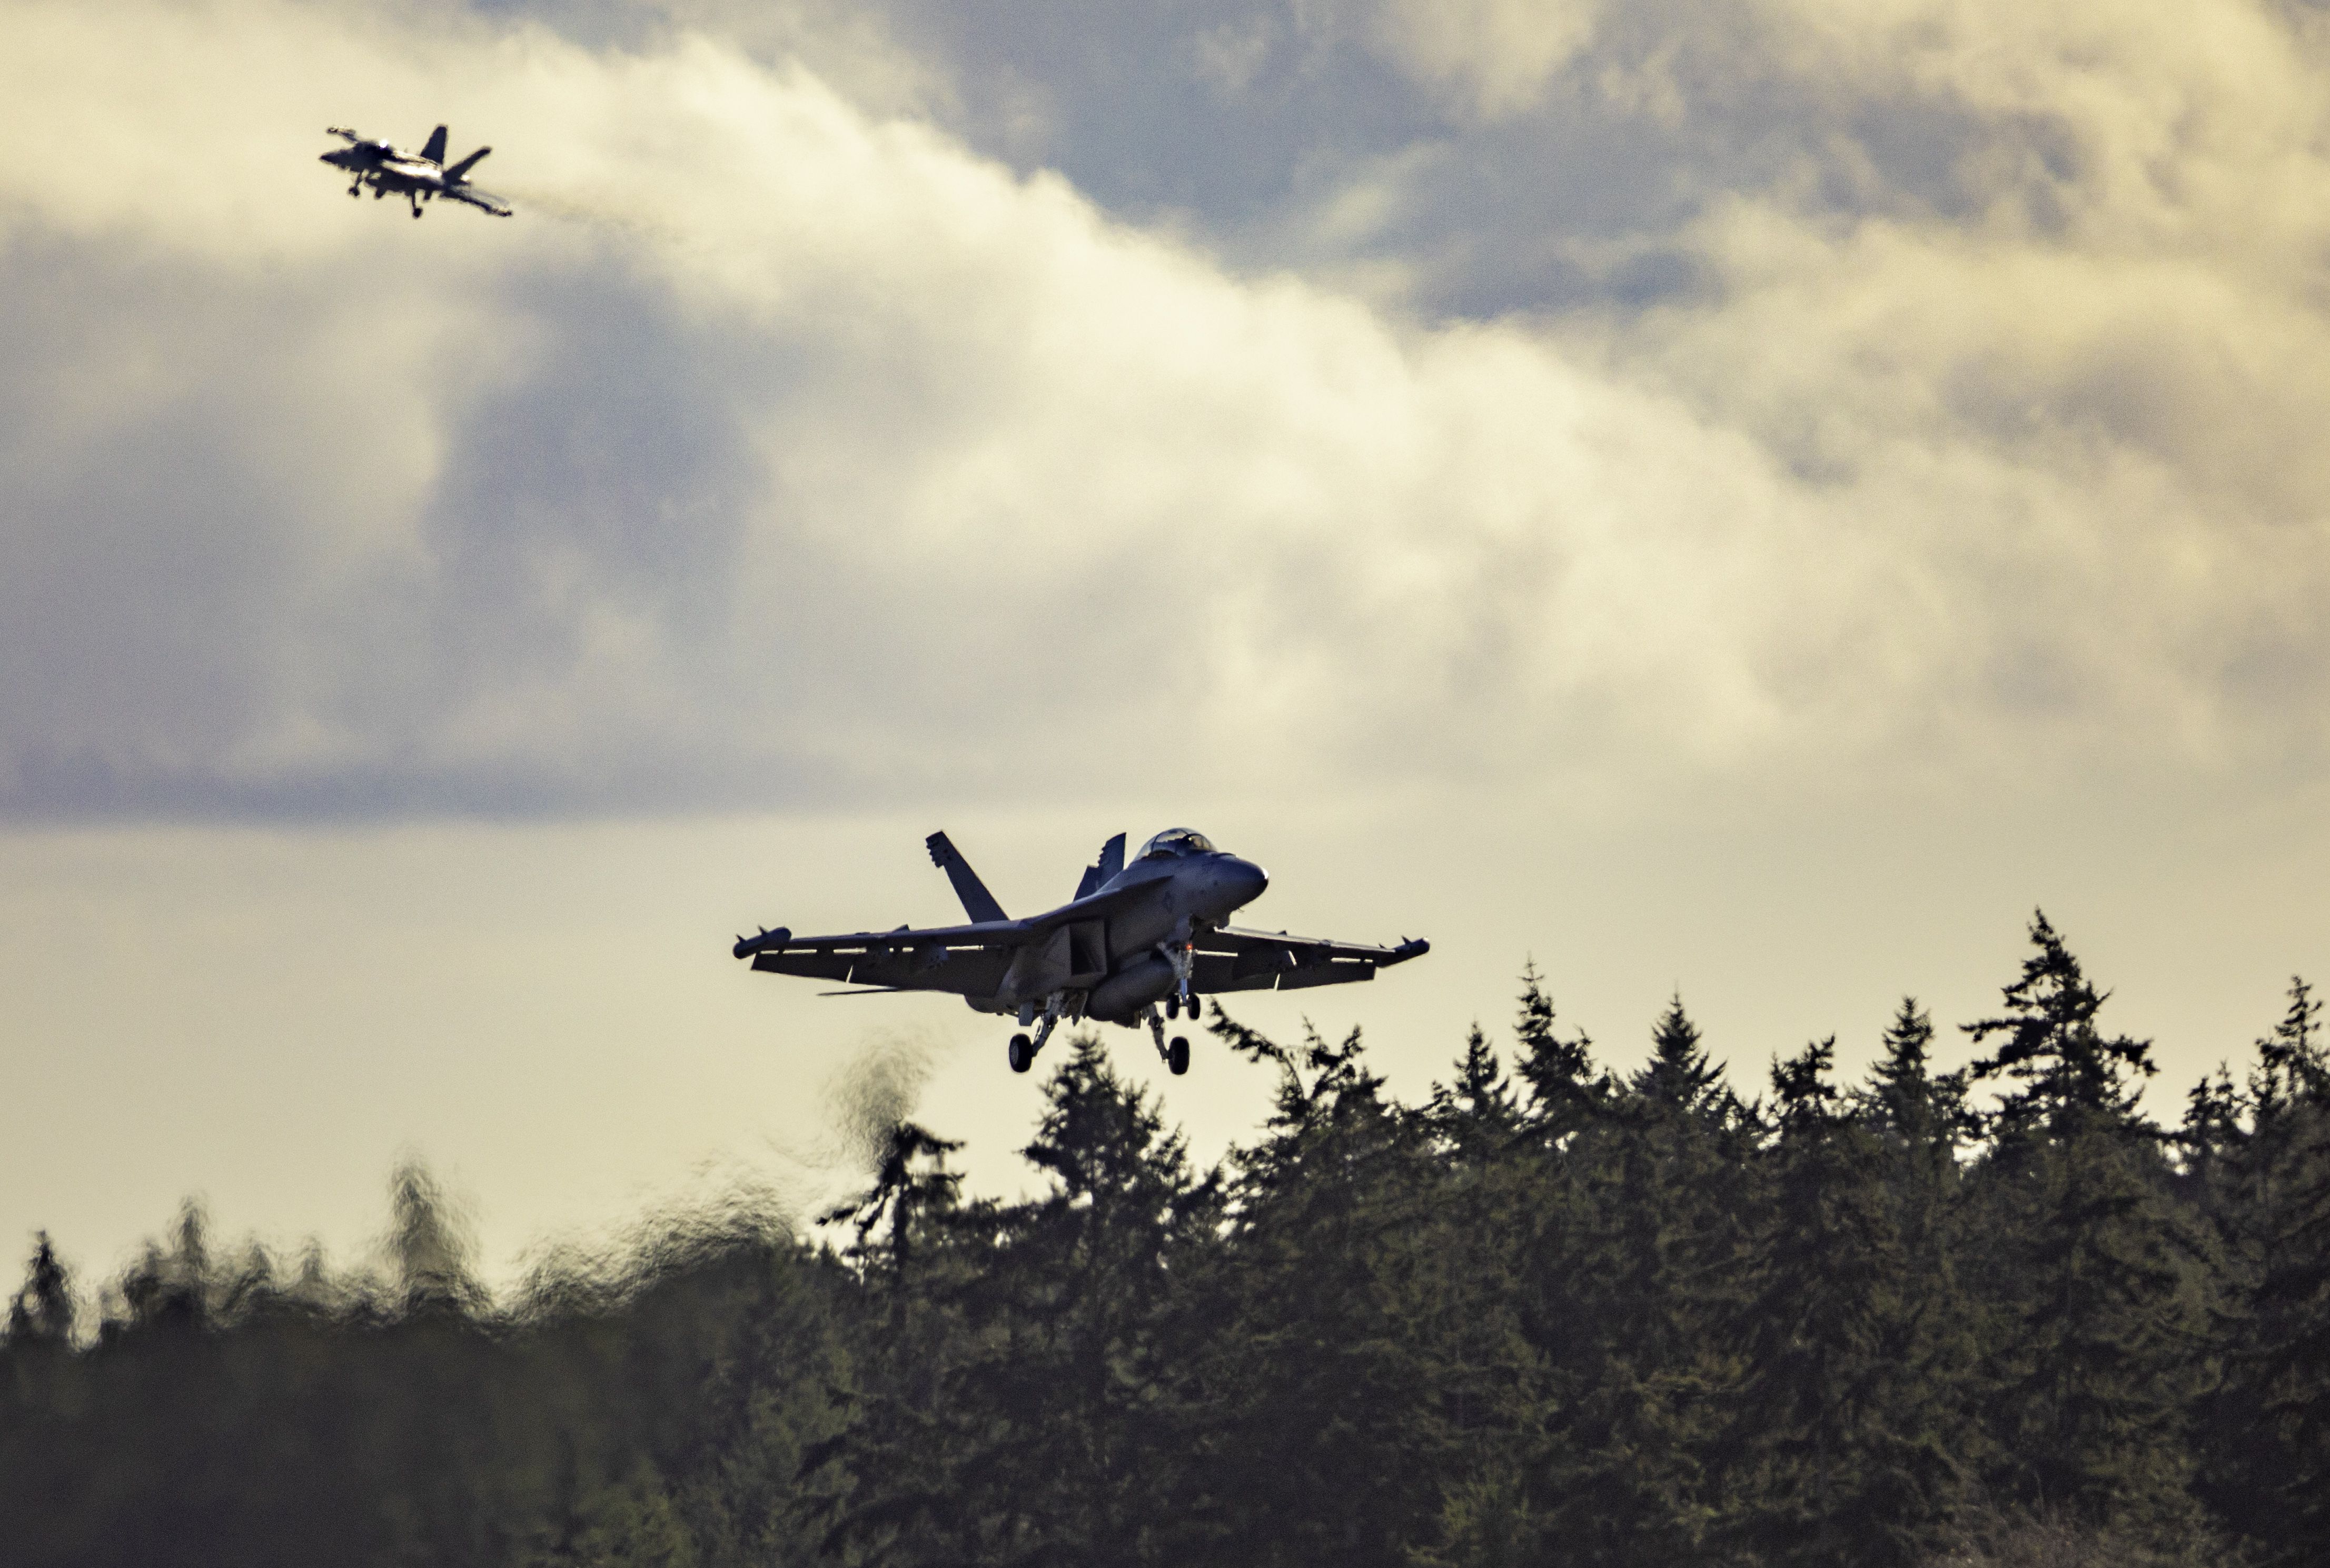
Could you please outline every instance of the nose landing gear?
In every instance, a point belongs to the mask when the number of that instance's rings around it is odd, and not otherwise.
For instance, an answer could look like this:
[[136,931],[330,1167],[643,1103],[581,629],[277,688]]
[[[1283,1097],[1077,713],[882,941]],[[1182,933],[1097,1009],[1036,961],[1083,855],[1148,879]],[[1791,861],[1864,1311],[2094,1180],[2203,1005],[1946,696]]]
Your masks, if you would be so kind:
[[1162,945],[1160,951],[1170,967],[1176,981],[1176,990],[1166,998],[1167,1017],[1176,1017],[1185,1011],[1193,1021],[1199,1016],[1201,1005],[1193,989],[1194,942],[1185,937]]

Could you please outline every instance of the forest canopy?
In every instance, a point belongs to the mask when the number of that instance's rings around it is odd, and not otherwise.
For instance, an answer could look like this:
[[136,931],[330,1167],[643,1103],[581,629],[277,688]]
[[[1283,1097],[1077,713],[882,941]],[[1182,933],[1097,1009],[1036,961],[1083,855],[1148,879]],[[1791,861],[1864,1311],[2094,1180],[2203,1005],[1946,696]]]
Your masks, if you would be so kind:
[[1995,1015],[1960,1025],[1973,1059],[1941,1070],[1935,1024],[1905,997],[1863,1078],[1840,1082],[1831,1037],[1736,1082],[1677,997],[1656,1020],[1642,1067],[1610,1069],[1527,970],[1507,1043],[1477,1029],[1422,1103],[1401,1103],[1371,1068],[1360,1036],[1273,1041],[1215,1009],[1211,1034],[1276,1081],[1267,1123],[1208,1169],[1091,1037],[1059,1053],[1028,1157],[1043,1190],[1015,1202],[966,1195],[948,1161],[959,1147],[907,1120],[887,1127],[868,1189],[810,1228],[746,1205],[665,1222],[620,1255],[551,1265],[499,1299],[481,1288],[427,1173],[403,1169],[392,1183],[392,1270],[367,1275],[214,1242],[196,1207],[118,1277],[81,1291],[43,1234],[0,1338],[0,1535],[10,1564],[690,1564],[927,1563],[1561,1564],[2316,1563],[2330,1552],[2330,1059],[2311,987],[2297,979],[2248,1062],[2193,1085],[2174,1128],[2141,1110],[2150,1044],[2110,1031],[2107,999],[2042,915]]

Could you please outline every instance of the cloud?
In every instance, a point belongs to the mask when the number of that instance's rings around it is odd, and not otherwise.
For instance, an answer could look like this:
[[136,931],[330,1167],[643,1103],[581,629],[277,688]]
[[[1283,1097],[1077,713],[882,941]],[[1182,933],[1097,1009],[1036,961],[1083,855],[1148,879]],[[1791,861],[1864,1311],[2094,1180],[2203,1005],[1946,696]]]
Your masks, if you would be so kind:
[[[2309,70],[2290,63],[2254,108],[2191,74],[2184,120],[2140,89],[2161,61],[2129,22],[2105,92],[2076,79],[2085,24],[2058,16],[2060,71],[1986,64],[1980,18],[1743,6],[1723,26],[1755,41],[1729,90],[1663,12],[1511,55],[1596,84],[1590,96],[1486,84],[1454,147],[1520,149],[1579,114],[1708,181],[1689,202],[1610,207],[1599,226],[1477,231],[1426,188],[1457,165],[1395,138],[1378,206],[1307,260],[1393,263],[1399,278],[1566,277],[1558,308],[1443,323],[1115,218],[1059,175],[990,161],[950,129],[962,80],[912,52],[914,14],[741,38],[714,9],[598,33],[460,13],[226,0],[205,7],[11,5],[0,135],[42,152],[0,169],[0,288],[40,305],[0,317],[6,527],[0,547],[0,810],[52,816],[534,814],[1149,789],[1425,789],[1507,782],[1624,793],[1678,768],[1739,777],[2015,766],[2117,749],[2284,764],[2319,753],[2323,655],[2304,612],[2326,571],[2314,458],[2285,454],[2320,411],[2306,155],[2246,173],[2311,112]],[[498,149],[478,177],[521,205],[510,222],[346,200],[312,162],[325,122],[416,140],[432,116]],[[1926,104],[1938,152],[1921,158],[1820,137],[1893,94]],[[1812,80],[1837,81],[1744,164],[1695,155]],[[1429,48],[1488,47],[1518,14],[1491,6]],[[2287,39],[2260,23],[2221,29],[2228,61]],[[1302,33],[1237,65],[1251,99]],[[2287,190],[2271,222],[2235,231],[2262,178]]]
[[1395,62],[1429,86],[1457,93],[1469,111],[1491,120],[1532,109],[1541,99],[1553,75],[1586,46],[1597,22],[1598,5],[1586,0],[1385,0],[1376,24],[1378,45]]

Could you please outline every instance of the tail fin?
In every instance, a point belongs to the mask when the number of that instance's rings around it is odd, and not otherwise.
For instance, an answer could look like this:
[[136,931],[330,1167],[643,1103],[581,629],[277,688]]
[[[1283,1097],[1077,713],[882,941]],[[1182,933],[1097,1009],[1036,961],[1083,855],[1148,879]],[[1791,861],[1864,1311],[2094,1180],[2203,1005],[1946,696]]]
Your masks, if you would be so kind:
[[925,843],[934,864],[945,870],[971,920],[975,922],[1005,921],[1009,917],[942,830],[928,836]]
[[458,163],[445,169],[444,174],[448,181],[458,181],[464,177],[468,171],[490,153],[492,149],[489,146],[480,147]]
[[1096,893],[1122,871],[1125,835],[1119,832],[1103,845],[1096,863],[1084,870],[1075,895],[1080,900]]
[[435,128],[424,146],[421,156],[430,161],[441,164],[445,156],[448,136],[447,128],[442,124]]

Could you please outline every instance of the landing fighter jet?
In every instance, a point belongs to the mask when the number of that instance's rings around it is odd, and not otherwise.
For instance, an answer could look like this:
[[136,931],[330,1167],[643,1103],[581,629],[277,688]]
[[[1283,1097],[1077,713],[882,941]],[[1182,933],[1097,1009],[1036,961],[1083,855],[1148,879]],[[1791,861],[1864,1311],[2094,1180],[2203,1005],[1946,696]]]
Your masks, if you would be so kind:
[[933,863],[946,871],[971,923],[798,939],[783,927],[737,939],[733,953],[760,971],[820,978],[860,987],[825,995],[931,991],[961,995],[974,1011],[1015,1015],[1022,1031],[1009,1040],[1008,1057],[1012,1071],[1025,1073],[1060,1021],[1089,1017],[1132,1028],[1146,1023],[1160,1056],[1175,1075],[1187,1072],[1189,1051],[1186,1037],[1166,1038],[1161,1017],[1198,1016],[1201,995],[1232,991],[1297,988],[1371,979],[1377,970],[1425,954],[1430,946],[1420,939],[1388,948],[1297,937],[1221,923],[1264,892],[1269,878],[1258,864],[1220,850],[1197,831],[1172,827],[1153,836],[1128,865],[1122,833],[1109,839],[1069,902],[1040,916],[1010,920],[942,831],[925,840]]
[[369,184],[376,200],[393,193],[406,196],[415,220],[422,216],[421,202],[440,196],[471,204],[499,217],[511,215],[512,209],[499,199],[469,184],[466,173],[491,152],[491,147],[482,147],[449,167],[444,165],[448,128],[439,125],[419,154],[403,150],[384,140],[364,138],[351,128],[329,127],[327,133],[340,137],[350,145],[320,156],[320,161],[353,174],[348,194],[355,198]]

